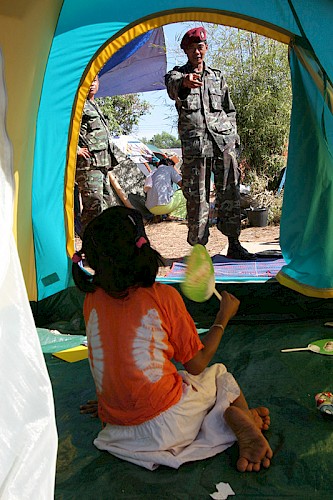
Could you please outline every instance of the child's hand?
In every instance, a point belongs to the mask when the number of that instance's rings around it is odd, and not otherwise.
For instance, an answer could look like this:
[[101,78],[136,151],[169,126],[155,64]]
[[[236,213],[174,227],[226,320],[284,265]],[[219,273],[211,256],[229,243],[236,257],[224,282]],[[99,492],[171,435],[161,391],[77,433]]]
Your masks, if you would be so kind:
[[89,415],[93,418],[97,418],[98,416],[98,404],[96,400],[88,400],[86,404],[80,406],[80,413],[83,414],[91,414]]
[[218,347],[228,322],[237,312],[239,307],[240,301],[230,293],[223,291],[221,295],[220,309],[217,315],[213,325],[205,336],[201,339],[204,346],[194,357],[184,364],[185,369],[190,373],[194,375],[198,375],[208,366]]
[[219,312],[217,316],[219,319],[219,321],[224,321],[222,320],[228,321],[233,317],[234,317],[238,310],[240,303],[240,302],[236,297],[229,293],[225,291],[224,290],[221,294],[222,299],[221,299]]

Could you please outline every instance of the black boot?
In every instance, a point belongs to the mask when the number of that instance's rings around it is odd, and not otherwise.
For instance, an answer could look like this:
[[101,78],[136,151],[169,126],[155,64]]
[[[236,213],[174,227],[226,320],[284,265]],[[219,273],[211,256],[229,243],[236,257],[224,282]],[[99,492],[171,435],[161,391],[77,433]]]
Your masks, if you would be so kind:
[[239,241],[231,238],[229,238],[229,245],[227,255],[228,258],[236,260],[256,260],[257,258],[256,254],[251,253],[247,251],[244,247],[242,247]]

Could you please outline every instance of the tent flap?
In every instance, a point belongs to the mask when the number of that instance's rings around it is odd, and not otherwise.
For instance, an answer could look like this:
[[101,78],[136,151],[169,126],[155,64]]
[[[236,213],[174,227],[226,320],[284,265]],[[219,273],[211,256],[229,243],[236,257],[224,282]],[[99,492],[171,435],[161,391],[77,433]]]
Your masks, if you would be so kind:
[[[318,85],[302,61],[306,56],[308,65],[320,80],[320,71],[311,53],[295,47],[290,50],[290,62],[293,90],[293,100],[287,170],[281,224],[280,240],[282,252],[287,263],[277,276],[278,281],[307,295],[333,297],[333,261],[332,257],[333,241],[333,116]],[[302,54],[302,60],[297,56]]]

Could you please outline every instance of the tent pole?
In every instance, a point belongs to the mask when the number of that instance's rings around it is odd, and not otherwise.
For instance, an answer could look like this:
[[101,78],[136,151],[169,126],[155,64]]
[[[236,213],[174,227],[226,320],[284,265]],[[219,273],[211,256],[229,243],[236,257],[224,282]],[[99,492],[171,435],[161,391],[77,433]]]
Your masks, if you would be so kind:
[[124,205],[129,208],[134,208],[132,204],[130,202],[126,194],[121,187],[118,182],[114,175],[109,171],[108,174],[110,181],[110,182],[116,193]]

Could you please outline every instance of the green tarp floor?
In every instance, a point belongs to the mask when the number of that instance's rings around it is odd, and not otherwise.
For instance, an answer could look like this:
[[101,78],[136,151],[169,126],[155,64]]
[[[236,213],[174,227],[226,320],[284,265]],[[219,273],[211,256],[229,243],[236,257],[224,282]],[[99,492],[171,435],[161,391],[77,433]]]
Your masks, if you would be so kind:
[[[272,421],[270,430],[266,434],[274,453],[271,467],[258,473],[240,473],[236,471],[237,445],[212,458],[184,465],[178,470],[161,467],[151,472],[97,450],[92,441],[101,428],[100,421],[79,413],[79,406],[87,400],[95,398],[94,386],[90,373],[88,359],[70,364],[52,356],[51,352],[67,347],[66,341],[59,344],[47,340],[47,330],[39,329],[46,361],[54,392],[59,442],[55,499],[178,499],[182,500],[209,499],[219,482],[229,483],[238,498],[265,499],[284,498],[307,499],[332,499],[331,479],[333,468],[333,420],[325,419],[316,408],[314,397],[316,393],[333,389],[333,357],[305,351],[281,354],[282,348],[306,346],[313,340],[333,337],[333,331],[323,325],[325,321],[333,320],[332,300],[309,299],[281,287],[276,282],[263,285],[229,285],[224,287],[242,299],[242,304],[238,316],[228,327],[213,362],[223,362],[237,379],[251,406],[266,405],[270,408]],[[216,297],[212,297],[206,304],[186,303],[195,320],[200,333],[206,331],[211,324],[218,306]],[[80,343],[84,337],[68,337],[69,346]]]

